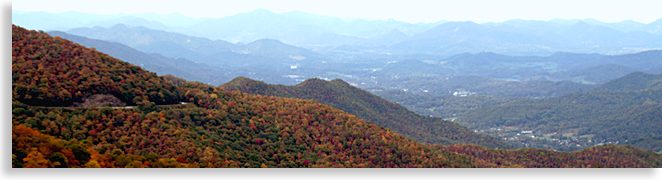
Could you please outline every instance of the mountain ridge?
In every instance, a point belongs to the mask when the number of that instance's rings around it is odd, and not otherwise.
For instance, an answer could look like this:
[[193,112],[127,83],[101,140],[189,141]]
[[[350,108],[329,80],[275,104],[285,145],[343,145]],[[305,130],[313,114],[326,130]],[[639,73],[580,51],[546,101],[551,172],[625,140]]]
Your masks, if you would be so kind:
[[466,128],[440,118],[427,117],[419,115],[406,109],[402,106],[388,101],[370,93],[352,86],[348,83],[340,79],[335,79],[330,81],[314,78],[306,80],[294,86],[274,85],[269,85],[263,82],[243,77],[239,77],[219,87],[229,91],[238,90],[249,93],[270,96],[294,98],[307,99],[313,99],[318,102],[323,103],[342,110],[357,117],[391,129],[417,141],[426,143],[437,144],[476,143],[490,147],[509,148],[513,148],[491,137],[479,135]]
[[194,62],[184,59],[177,59],[164,57],[160,58],[154,56],[158,55],[152,55],[139,51],[120,43],[104,41],[86,38],[86,37],[71,35],[61,31],[50,31],[49,34],[53,36],[58,36],[88,47],[93,47],[98,50],[133,64],[138,65],[150,71],[159,73],[162,75],[169,74],[191,80],[192,81],[201,81],[208,82],[208,80],[194,73],[181,69],[184,65],[188,68],[194,68],[196,69],[205,68],[205,65],[198,66]]
[[608,82],[594,88],[593,91],[635,91],[649,89],[656,89],[662,88],[662,74],[650,74],[642,72],[637,71],[628,74],[622,77]]
[[[247,44],[233,44],[229,42],[220,40],[210,40],[205,38],[189,36],[182,34],[150,29],[142,27],[129,27],[125,25],[117,25],[110,28],[79,28],[68,31],[67,33],[98,39],[119,42],[130,46],[142,51],[162,54],[169,57],[186,58],[195,61],[210,64],[241,66],[243,61],[251,61],[270,64],[280,64],[278,60],[292,61],[291,56],[302,56],[317,59],[323,59],[319,54],[306,49],[301,48],[270,40],[260,40]],[[273,46],[278,49],[266,48],[261,48],[260,45],[266,42],[270,42],[268,46]]]

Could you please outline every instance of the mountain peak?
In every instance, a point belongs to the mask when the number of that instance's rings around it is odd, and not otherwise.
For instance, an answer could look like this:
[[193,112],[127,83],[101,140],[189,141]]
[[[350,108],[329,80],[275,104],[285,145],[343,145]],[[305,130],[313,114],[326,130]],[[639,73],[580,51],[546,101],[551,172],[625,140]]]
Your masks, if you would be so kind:
[[387,33],[384,34],[373,38],[376,39],[380,39],[394,42],[396,41],[403,40],[410,37],[401,31],[397,29],[393,29]]
[[285,15],[300,16],[308,16],[313,15],[315,14],[306,13],[308,12],[298,11],[289,11],[291,12],[286,12],[281,14],[281,15]]
[[280,41],[275,39],[265,38],[263,39],[259,39],[252,42],[247,45],[261,44],[274,45],[279,45],[284,44],[284,43]]
[[235,78],[228,82],[229,83],[248,83],[259,82],[261,81],[254,80],[243,76],[239,76]]
[[474,22],[470,21],[455,21],[451,22],[448,22],[440,25],[453,26],[480,26],[480,25]]
[[296,85],[298,87],[305,87],[309,88],[318,89],[321,87],[326,87],[329,85],[329,81],[317,78],[310,78]]
[[[115,25],[114,25],[107,29],[123,29],[130,28],[130,27],[123,23],[119,23]],[[94,27],[99,27],[97,26],[96,26]]]
[[414,35],[415,38],[433,38],[448,37],[449,34],[460,34],[464,35],[479,34],[485,34],[487,28],[483,27],[483,26],[470,21],[457,21],[453,22],[449,22],[438,25],[431,29],[419,34]]
[[256,9],[250,12],[252,14],[267,15],[273,15],[277,14],[273,12],[266,9],[258,8],[260,9]]
[[[386,100],[369,92],[352,86],[348,83],[340,79],[336,79],[329,81],[317,78],[311,78],[294,86],[271,85],[241,84],[233,84],[227,83],[220,86],[224,89],[229,90],[239,90],[251,94],[257,94],[271,96],[290,97],[304,99],[312,99],[316,101],[342,110],[359,118],[385,127],[405,135],[411,139],[421,141],[428,143],[443,144],[472,143],[480,144],[494,147],[509,148],[510,146],[492,137],[476,134],[469,129],[450,122],[444,121],[438,118],[431,118],[422,116],[408,110],[404,107]],[[443,131],[448,132],[456,132],[466,135],[463,137],[447,134],[438,134]]]
[[593,27],[593,26],[581,20],[579,20],[571,26],[569,28],[567,32],[576,33],[584,33]]
[[[268,85],[262,81],[251,79],[247,77],[241,76],[239,76],[226,83],[224,84],[235,86],[259,86]],[[225,89],[228,90],[233,90],[231,89]]]
[[464,31],[469,30],[480,29],[484,29],[484,27],[471,21],[457,21],[455,22],[450,22],[441,24],[432,29],[432,31],[452,32]]

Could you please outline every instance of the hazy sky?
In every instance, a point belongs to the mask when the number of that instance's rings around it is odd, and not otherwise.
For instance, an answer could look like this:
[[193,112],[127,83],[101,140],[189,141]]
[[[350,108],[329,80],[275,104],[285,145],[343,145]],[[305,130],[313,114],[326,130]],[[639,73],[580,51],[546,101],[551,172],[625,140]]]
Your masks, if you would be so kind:
[[435,22],[440,20],[486,22],[500,22],[511,19],[522,19],[549,20],[553,18],[572,19],[592,18],[605,22],[616,22],[629,19],[645,23],[649,23],[662,17],[662,0],[496,0],[379,0],[234,0],[229,1],[191,0],[114,0],[110,1],[86,0],[14,0],[12,4],[12,10],[33,11],[60,12],[73,11],[102,14],[112,14],[125,13],[129,14],[151,12],[160,14],[179,13],[192,17],[208,17],[217,18],[255,10],[261,8],[278,13],[294,11],[299,11],[336,17],[347,17],[371,19],[392,19],[408,22]]

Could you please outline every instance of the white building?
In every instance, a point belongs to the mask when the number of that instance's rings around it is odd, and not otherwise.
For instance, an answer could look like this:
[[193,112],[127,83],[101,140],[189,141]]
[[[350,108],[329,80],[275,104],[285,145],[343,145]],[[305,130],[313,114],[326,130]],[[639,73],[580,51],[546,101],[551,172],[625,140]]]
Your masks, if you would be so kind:
[[468,96],[473,95],[476,93],[474,92],[467,91],[463,89],[457,89],[457,91],[453,92],[453,95],[456,96],[460,97],[464,97]]

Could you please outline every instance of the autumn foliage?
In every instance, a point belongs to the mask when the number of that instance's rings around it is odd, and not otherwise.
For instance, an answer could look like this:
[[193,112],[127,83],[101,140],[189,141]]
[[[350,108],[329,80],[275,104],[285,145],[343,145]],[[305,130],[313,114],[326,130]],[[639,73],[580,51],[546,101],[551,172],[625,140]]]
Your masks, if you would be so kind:
[[405,137],[422,143],[451,145],[459,143],[464,144],[478,144],[484,146],[495,148],[515,148],[508,144],[493,137],[476,133],[467,128],[452,122],[436,117],[427,117],[415,113],[398,104],[388,101],[361,89],[352,86],[348,83],[338,79],[327,81],[320,79],[309,79],[295,86],[272,85],[242,77],[238,77],[227,83],[219,86],[226,90],[237,90],[253,94],[257,94],[270,96],[309,99],[340,109],[350,114],[354,114],[359,118],[390,129],[397,133],[404,135]]
[[[467,147],[463,145],[453,146],[429,145],[416,142],[391,130],[363,120],[345,112],[311,100],[254,95],[238,91],[229,91],[201,83],[180,81],[178,86],[141,69],[116,71],[111,69],[117,66],[136,67],[105,56],[93,50],[89,50],[65,40],[51,37],[44,33],[25,30],[13,25],[13,37],[28,42],[43,41],[39,47],[29,47],[31,42],[13,46],[12,155],[12,167],[86,167],[90,168],[137,167],[248,167],[252,168],[269,167],[431,167],[529,167],[539,164],[554,167],[584,167],[579,164],[545,164],[546,160],[553,157],[551,151],[539,150],[545,154],[527,153],[532,157],[525,161],[504,157],[503,151],[476,146],[496,155],[487,157],[502,157],[500,161],[473,153],[478,151],[461,151]],[[28,78],[28,73],[43,78],[54,78],[53,82],[73,81],[59,85],[61,89],[81,90],[81,94],[96,94],[104,90],[121,98],[144,97],[150,101],[164,103],[181,101],[190,103],[134,108],[93,107],[89,108],[63,107],[50,107],[74,101],[75,97],[47,95],[58,91],[46,89],[30,96],[33,87],[39,87],[44,83]],[[585,153],[590,154],[614,157],[637,157],[618,160],[624,167],[660,167],[660,154],[640,153],[640,149],[630,150],[619,151],[622,155],[601,151],[599,147]],[[99,64],[83,63],[72,56],[48,55],[58,57],[57,62],[43,56],[35,56],[22,48],[44,51],[55,45],[64,49],[81,48],[81,52],[92,54],[87,61]],[[99,81],[71,80],[84,75],[65,76],[55,66],[62,68],[68,64],[80,69],[90,69]],[[35,73],[39,66],[16,65],[27,61],[16,59],[33,55],[32,64],[40,64],[44,70]],[[131,86],[114,89],[110,86],[123,81]],[[110,85],[87,86],[87,82],[106,82]],[[162,93],[167,100],[158,100]],[[116,82],[112,77],[123,77]],[[19,91],[23,86],[29,91]],[[39,104],[38,99],[47,103]],[[80,67],[72,65],[80,62]],[[172,81],[174,77],[164,77]]]
[[58,37],[52,37],[44,32],[31,31],[12,25],[12,98],[29,105],[46,106],[69,106],[76,102],[80,102],[84,98],[94,94],[111,94],[128,104],[135,105],[134,99],[139,96],[141,100],[153,102],[157,104],[168,104],[177,103],[179,95],[174,84],[166,83],[154,73],[142,70],[142,68],[119,60],[99,52]]

